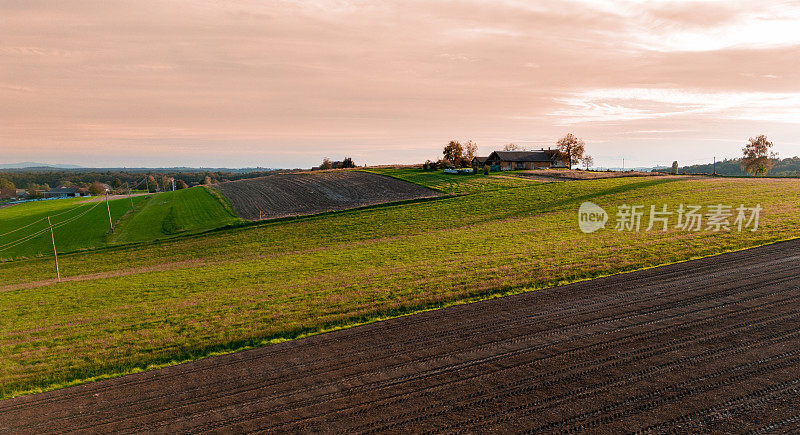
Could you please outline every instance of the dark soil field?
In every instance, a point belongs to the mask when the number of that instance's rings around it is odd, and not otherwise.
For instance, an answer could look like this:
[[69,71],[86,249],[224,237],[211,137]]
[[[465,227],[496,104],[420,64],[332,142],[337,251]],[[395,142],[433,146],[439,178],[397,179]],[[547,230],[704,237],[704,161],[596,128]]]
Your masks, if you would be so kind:
[[436,196],[440,193],[431,189],[389,177],[358,171],[328,171],[324,172],[279,174],[257,178],[222,183],[215,186],[230,202],[233,208],[240,217],[251,220],[268,219],[289,216],[314,214],[322,212],[347,209],[376,204]]
[[509,431],[616,433],[641,430],[647,432],[793,432],[800,428],[800,239],[709,258],[408,316],[163,369],[0,402],[0,431],[25,432],[85,431],[120,432],[238,432],[247,430],[349,432],[482,432],[494,429]]

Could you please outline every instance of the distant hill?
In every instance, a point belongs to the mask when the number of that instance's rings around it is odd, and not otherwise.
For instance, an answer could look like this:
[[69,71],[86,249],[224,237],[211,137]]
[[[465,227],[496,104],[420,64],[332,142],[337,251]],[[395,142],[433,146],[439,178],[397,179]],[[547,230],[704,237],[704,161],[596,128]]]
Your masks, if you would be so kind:
[[[800,176],[800,157],[795,156],[790,158],[780,159],[774,159],[775,166],[765,175],[772,176]],[[726,159],[721,161],[716,162],[716,173],[720,175],[737,176],[742,176],[746,175],[740,165],[741,159]],[[714,172],[715,168],[713,163],[679,166],[679,173],[696,174],[710,174]],[[671,168],[657,169],[658,172],[670,172]]]
[[37,168],[47,168],[66,169],[70,169],[83,168],[79,165],[61,164],[52,164],[32,162],[19,162],[21,163],[0,164],[0,169],[14,169]]

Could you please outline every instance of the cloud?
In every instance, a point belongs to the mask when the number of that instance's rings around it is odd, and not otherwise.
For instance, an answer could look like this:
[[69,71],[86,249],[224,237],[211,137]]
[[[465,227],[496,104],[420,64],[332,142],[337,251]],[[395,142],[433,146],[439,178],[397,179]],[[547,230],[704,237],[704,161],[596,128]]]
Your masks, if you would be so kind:
[[299,161],[289,156],[337,155],[357,148],[369,163],[418,162],[438,155],[441,144],[454,137],[476,139],[485,152],[510,141],[546,145],[570,128],[603,149],[630,146],[656,157],[662,152],[654,134],[629,135],[627,131],[670,131],[671,147],[691,149],[695,138],[752,134],[767,129],[789,146],[797,146],[800,73],[796,63],[800,37],[791,24],[800,18],[797,2],[578,0],[535,2],[520,0],[336,0],[330,1],[244,0],[236,3],[202,0],[47,3],[11,0],[0,3],[0,90],[0,145],[6,159],[32,160],[35,155],[86,155],[83,165],[104,159],[132,165],[145,162],[147,155],[128,152],[131,148],[160,149],[156,157],[193,164],[192,145],[208,159],[219,145],[220,160],[249,166],[310,165],[318,160]]
[[556,100],[568,107],[551,111],[548,115],[558,119],[565,124],[588,122],[607,122],[662,118],[695,115],[712,116],[717,118],[794,123],[800,123],[800,92],[790,93],[744,92],[706,92],[693,90],[654,88],[614,88],[610,89],[596,89],[575,93],[569,97]]

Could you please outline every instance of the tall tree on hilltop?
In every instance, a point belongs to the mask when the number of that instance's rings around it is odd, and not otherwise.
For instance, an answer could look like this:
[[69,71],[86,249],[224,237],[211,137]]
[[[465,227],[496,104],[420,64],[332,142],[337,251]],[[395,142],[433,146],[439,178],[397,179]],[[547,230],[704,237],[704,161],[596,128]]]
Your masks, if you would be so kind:
[[578,164],[583,156],[584,153],[585,143],[582,139],[575,137],[571,132],[557,141],[556,145],[561,158],[568,166],[571,170],[573,164]]
[[765,175],[774,165],[773,159],[777,158],[778,154],[769,150],[774,144],[769,141],[765,135],[761,135],[755,138],[749,138],[747,145],[743,149],[743,157],[741,161],[741,168],[747,173],[753,175]]

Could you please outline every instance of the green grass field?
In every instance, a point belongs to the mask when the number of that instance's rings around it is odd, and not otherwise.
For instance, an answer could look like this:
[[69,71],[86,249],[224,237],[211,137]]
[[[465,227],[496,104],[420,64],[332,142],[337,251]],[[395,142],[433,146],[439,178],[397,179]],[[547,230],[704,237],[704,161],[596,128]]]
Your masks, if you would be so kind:
[[477,174],[446,174],[442,170],[426,171],[419,169],[397,168],[373,168],[365,171],[393,177],[441,191],[448,194],[466,194],[492,191],[520,187],[525,187],[540,182],[500,173],[492,173],[486,176],[481,172]]
[[[7,259],[23,257],[52,256],[53,251],[51,238],[46,218],[50,216],[54,229],[57,251],[62,252],[101,247],[106,245],[109,226],[108,210],[104,201],[96,202],[86,202],[87,198],[70,198],[24,203],[0,209],[0,259]],[[131,210],[131,202],[128,198],[109,201],[112,221],[116,222]],[[133,197],[134,206],[142,201],[144,197]]]
[[52,244],[46,219],[49,215],[53,224],[57,250],[61,253],[100,248],[113,245],[137,242],[146,242],[209,230],[241,222],[234,214],[227,202],[214,191],[201,187],[187,189],[144,196],[111,200],[109,204],[115,231],[109,235],[108,211],[104,202],[86,202],[88,198],[76,198],[31,202],[0,209],[0,259],[52,257]]
[[[533,183],[452,197],[272,222],[147,244],[65,255],[61,259],[65,283],[39,282],[53,277],[51,260],[43,259],[0,263],[0,397],[6,397],[203,357],[431,308],[514,293],[759,245],[798,236],[800,183],[795,180],[753,179],[686,179],[665,177],[653,179],[630,178],[556,183]],[[583,235],[577,228],[577,207],[587,199],[611,210],[622,204],[660,205],[762,204],[761,227],[757,232],[685,232],[681,231],[619,232],[609,229]]]
[[109,238],[112,243],[125,243],[151,241],[177,235],[197,232],[221,227],[240,222],[228,205],[213,193],[201,186],[157,194],[145,203],[142,208],[124,219],[116,232]]

